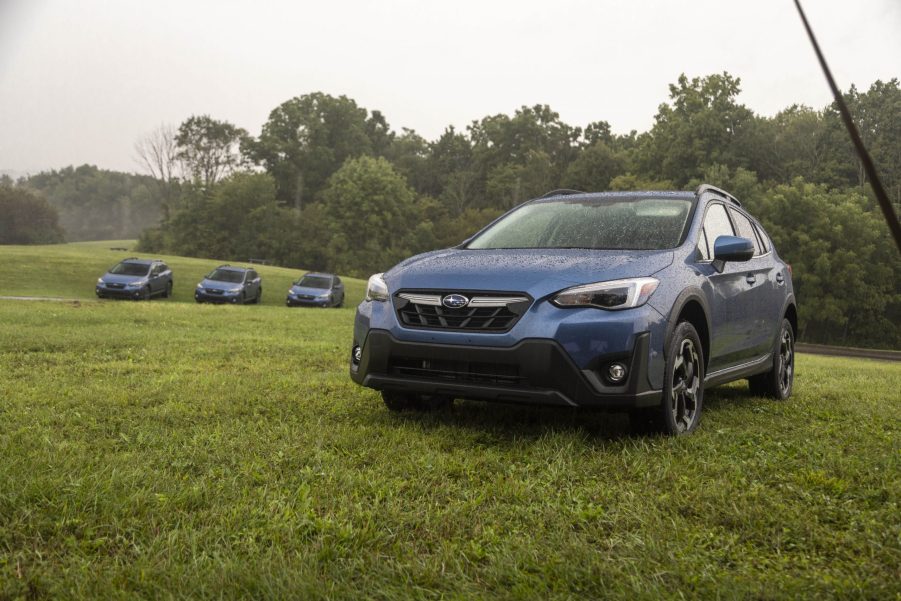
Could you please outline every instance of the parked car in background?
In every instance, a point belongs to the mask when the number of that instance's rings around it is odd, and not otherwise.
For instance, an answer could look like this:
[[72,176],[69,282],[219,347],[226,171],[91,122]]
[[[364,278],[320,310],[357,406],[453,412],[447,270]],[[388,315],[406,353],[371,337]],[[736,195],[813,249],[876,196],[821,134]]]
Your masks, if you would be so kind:
[[257,304],[261,301],[262,293],[261,278],[254,269],[226,265],[222,265],[214,270],[196,285],[194,297],[198,303],[206,302],[240,304],[250,303]]
[[349,371],[353,381],[378,390],[390,410],[435,408],[449,404],[454,398],[626,410],[637,427],[675,435],[693,431],[700,421],[705,387],[747,377],[752,393],[785,399],[792,393],[797,314],[790,267],[781,260],[763,228],[731,194],[704,184],[694,192],[581,193],[559,190],[518,206],[457,247],[415,256],[369,279],[365,300],[357,308]]
[[343,305],[345,293],[343,284],[339,276],[333,274],[312,272],[304,275],[294,283],[287,293],[286,304],[290,307],[300,306],[323,307],[339,307]]
[[95,292],[98,298],[124,298],[136,300],[149,300],[154,296],[161,296],[165,298],[171,296],[173,285],[173,273],[162,260],[142,259],[133,257],[124,260],[108,270],[104,275],[99,278],[95,286]]

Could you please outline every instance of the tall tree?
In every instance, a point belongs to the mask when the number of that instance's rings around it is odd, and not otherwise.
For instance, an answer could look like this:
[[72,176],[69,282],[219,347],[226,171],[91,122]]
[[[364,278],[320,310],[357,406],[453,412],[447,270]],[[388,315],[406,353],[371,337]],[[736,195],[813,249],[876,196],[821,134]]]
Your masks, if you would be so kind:
[[366,109],[358,106],[355,101],[345,96],[335,97],[318,92],[290,99],[272,111],[258,139],[247,143],[249,155],[259,164],[263,165],[276,181],[278,197],[282,201],[299,208],[307,201],[315,198],[328,179],[348,158],[373,153],[374,144],[371,136],[377,138],[377,145],[383,145],[388,125],[380,113],[375,113],[370,117]]
[[168,219],[174,208],[173,203],[177,202],[179,182],[182,175],[182,166],[177,155],[176,132],[170,125],[161,125],[145,135],[136,142],[134,147],[137,161],[150,175],[155,181],[162,201],[161,206],[164,219]]
[[45,199],[34,192],[20,186],[13,187],[4,183],[0,188],[0,244],[52,244],[62,242],[64,238],[64,233],[58,222],[58,213]]
[[179,127],[175,137],[175,157],[183,164],[185,172],[192,182],[205,188],[211,188],[222,178],[234,172],[244,163],[240,151],[242,141],[248,137],[246,131],[228,122],[214,119],[208,115],[190,116]]
[[730,167],[747,166],[746,149],[754,116],[751,110],[736,101],[740,88],[740,79],[724,73],[689,80],[683,73],[677,83],[670,85],[670,102],[659,105],[654,125],[649,133],[642,135],[639,162],[641,173],[647,177],[671,180],[680,186],[701,175],[705,167],[712,164],[722,164]]

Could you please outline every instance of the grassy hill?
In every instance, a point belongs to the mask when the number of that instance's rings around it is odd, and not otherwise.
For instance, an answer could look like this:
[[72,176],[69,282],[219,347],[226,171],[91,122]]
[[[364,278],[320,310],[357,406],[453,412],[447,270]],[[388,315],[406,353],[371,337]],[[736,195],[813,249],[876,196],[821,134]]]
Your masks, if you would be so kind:
[[[173,269],[174,291],[172,302],[192,302],[195,285],[211,270],[226,261],[211,260],[161,255],[148,255],[129,250],[110,250],[121,248],[132,249],[135,244],[135,240],[86,242],[40,246],[0,246],[0,296],[43,296],[82,299],[95,298],[94,287],[97,280],[108,269],[126,257],[161,258]],[[263,279],[263,305],[283,305],[287,290],[303,271],[269,266],[255,266]],[[365,281],[342,277],[346,290],[346,306],[355,306],[365,295]],[[249,265],[241,262],[231,262],[236,265]],[[153,302],[168,302],[155,298]]]
[[[901,557],[901,364],[799,355],[794,397],[781,403],[749,396],[744,382],[709,390],[700,431],[679,439],[633,437],[621,415],[460,402],[448,413],[394,415],[384,409],[377,393],[351,384],[347,371],[353,311],[198,305],[186,302],[0,302],[0,598],[176,598],[419,599],[898,598]],[[90,297],[97,274],[123,256],[105,244],[0,249],[2,293]],[[179,297],[185,301],[195,278],[216,262],[167,258],[177,273]],[[263,267],[264,278],[291,280],[295,272]]]

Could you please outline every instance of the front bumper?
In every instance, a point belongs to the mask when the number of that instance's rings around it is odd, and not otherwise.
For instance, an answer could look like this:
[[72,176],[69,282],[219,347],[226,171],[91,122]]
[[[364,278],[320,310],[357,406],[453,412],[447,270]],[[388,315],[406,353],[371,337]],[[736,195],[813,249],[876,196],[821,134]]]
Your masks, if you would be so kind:
[[[551,339],[527,338],[510,347],[475,346],[398,340],[387,330],[371,329],[364,340],[359,364],[351,361],[350,376],[358,384],[376,389],[502,402],[623,409],[658,405],[662,398],[662,391],[653,389],[648,379],[649,333],[638,334],[631,352],[600,355],[583,369],[579,368],[560,344]],[[615,386],[604,381],[602,369],[614,359],[628,365],[629,375],[624,385]]]
[[111,288],[97,285],[99,286],[95,286],[95,292],[98,298],[110,298],[133,299],[140,299],[142,296],[142,288]]
[[199,302],[224,303],[238,304],[241,300],[241,293],[235,293],[213,294],[200,290],[195,290],[194,298]]
[[296,306],[317,307],[328,307],[330,300],[329,298],[302,298],[291,295],[286,296],[286,305],[292,307]]

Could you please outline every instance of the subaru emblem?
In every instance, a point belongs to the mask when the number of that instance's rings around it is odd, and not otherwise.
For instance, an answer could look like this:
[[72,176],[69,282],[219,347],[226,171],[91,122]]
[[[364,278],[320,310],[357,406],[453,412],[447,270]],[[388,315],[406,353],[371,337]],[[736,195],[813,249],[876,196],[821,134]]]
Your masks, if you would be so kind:
[[452,309],[457,309],[465,307],[469,303],[470,299],[462,295],[458,294],[451,294],[446,296],[442,300],[442,304],[446,307]]

